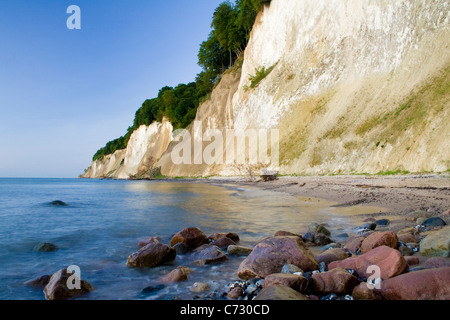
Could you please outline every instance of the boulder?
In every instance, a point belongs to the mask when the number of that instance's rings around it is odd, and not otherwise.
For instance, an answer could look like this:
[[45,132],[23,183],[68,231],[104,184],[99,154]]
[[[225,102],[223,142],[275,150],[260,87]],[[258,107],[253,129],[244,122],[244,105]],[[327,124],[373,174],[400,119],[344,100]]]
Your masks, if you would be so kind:
[[321,233],[325,235],[330,236],[330,231],[322,224],[315,223],[311,223],[309,227],[309,232],[314,233]]
[[426,230],[430,230],[437,227],[442,227],[446,225],[446,222],[442,219],[438,217],[433,217],[426,219],[421,225],[422,228]]
[[202,245],[203,244],[208,243],[208,239],[206,235],[198,228],[194,227],[189,227],[180,231],[173,236],[171,240],[170,244],[172,247],[176,244],[180,242],[186,244],[189,249],[194,249]]
[[423,239],[421,240],[420,245],[420,253],[425,256],[434,256],[449,257],[450,247],[450,226],[447,226],[439,230],[434,231],[429,234]]
[[155,243],[159,242],[159,238],[157,237],[152,237],[148,238],[142,241],[138,242],[138,246],[141,247],[145,246],[151,243]]
[[211,243],[212,244],[218,246],[220,248],[225,249],[230,245],[236,245],[236,243],[234,241],[227,237],[223,237],[216,240]]
[[446,267],[450,267],[450,262],[448,259],[441,257],[432,257],[427,260],[424,265],[425,268],[435,268]]
[[175,282],[179,282],[188,280],[188,275],[194,271],[188,267],[184,266],[178,266],[178,267],[167,274],[160,278],[160,281],[165,282],[170,282],[168,283]]
[[221,262],[221,261],[228,260],[228,258],[224,252],[218,247],[215,245],[205,245],[196,249],[196,250],[192,255],[191,257],[196,265],[204,265]]
[[[44,290],[45,298],[48,300],[65,300],[82,296],[89,293],[94,289],[86,280],[76,279],[74,274],[67,272],[67,269],[61,269],[50,277],[48,284],[45,286]],[[67,283],[77,283],[71,280],[78,280],[80,284],[80,288],[74,288],[72,289],[68,288]]]
[[129,256],[126,263],[128,267],[154,267],[168,263],[174,260],[176,256],[176,251],[171,247],[167,245],[160,243],[151,243],[141,248],[139,251],[134,253]]
[[259,293],[253,300],[309,300],[307,297],[291,288],[287,286],[278,284],[276,285],[272,285],[268,287],[263,288]]
[[361,236],[352,236],[347,239],[344,247],[350,252],[353,254],[356,254],[360,249],[362,243],[365,238]]
[[383,299],[379,290],[369,288],[367,282],[361,282],[359,285],[354,288],[351,295],[356,300],[381,300]]
[[190,288],[189,290],[192,292],[198,293],[202,292],[207,291],[211,288],[210,287],[207,283],[199,282],[195,282]]
[[293,274],[283,273],[274,273],[276,274],[271,274],[267,276],[264,280],[264,287],[268,287],[273,285],[277,285],[279,284],[287,286],[301,293],[305,292],[308,286],[308,279],[302,276]]
[[420,262],[418,257],[414,256],[404,256],[405,260],[409,266],[420,264],[418,263]]
[[338,261],[333,261],[328,265],[328,269],[331,270],[335,268],[354,269],[360,277],[365,277],[367,278],[373,274],[373,271],[367,274],[368,267],[374,265],[379,267],[381,273],[380,277],[383,280],[399,275],[408,270],[408,265],[404,258],[399,251],[386,246],[381,246],[359,256],[353,257]]
[[398,244],[398,240],[397,236],[394,232],[390,231],[381,232],[379,231],[380,232],[375,232],[370,235],[362,241],[361,246],[361,253],[365,253],[377,247],[382,246],[387,246],[392,248],[396,248]]
[[40,243],[34,247],[33,251],[44,252],[50,252],[58,250],[58,247],[55,245],[51,243],[46,242],[44,243]]
[[234,241],[235,242],[239,242],[240,239],[238,234],[233,232],[228,232],[230,233],[215,233],[211,234],[208,238],[209,240],[214,241],[218,240],[224,237],[226,237]]
[[298,234],[287,231],[279,230],[281,231],[277,231],[274,235],[275,236],[295,236],[302,237]]
[[304,243],[299,237],[291,236],[283,236],[281,237],[270,237],[265,239],[258,243],[250,254],[240,265],[238,271],[238,276],[243,279],[249,279],[257,277],[263,278],[272,273],[279,273],[285,264],[293,264],[305,271],[310,271],[318,269],[318,263],[311,251],[306,247]]
[[318,255],[316,255],[316,258],[319,263],[323,262],[327,265],[331,262],[346,259],[350,256],[349,255],[344,249],[340,248],[331,248]]
[[338,295],[343,295],[351,293],[354,287],[358,285],[360,282],[358,279],[346,270],[342,268],[333,268],[335,269],[326,272],[318,273],[313,274],[311,283],[310,288],[313,293],[324,295],[327,294],[334,293]]
[[51,202],[51,205],[58,206],[67,206],[68,204],[60,200],[55,200]]
[[243,246],[235,245],[229,245],[227,248],[227,253],[230,255],[248,255],[252,252],[253,248]]
[[446,267],[442,268],[426,269],[407,273],[381,282],[381,288],[380,292],[384,299],[389,300],[450,300],[450,267]]
[[34,279],[30,280],[26,282],[25,281],[25,285],[32,287],[43,288],[47,285],[51,277],[50,275],[44,275]]

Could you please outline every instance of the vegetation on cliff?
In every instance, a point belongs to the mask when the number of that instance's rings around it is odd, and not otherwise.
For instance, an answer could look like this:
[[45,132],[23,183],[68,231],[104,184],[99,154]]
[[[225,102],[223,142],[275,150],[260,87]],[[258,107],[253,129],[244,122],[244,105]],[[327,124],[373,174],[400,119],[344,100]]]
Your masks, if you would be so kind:
[[160,89],[157,97],[144,101],[141,107],[136,112],[132,127],[128,127],[127,132],[124,136],[109,142],[95,153],[93,160],[101,159],[106,155],[112,154],[117,150],[126,148],[132,133],[142,125],[149,125],[154,121],[162,121],[163,117],[167,117],[175,129],[187,127],[195,118],[198,106],[209,96],[224,71],[233,65],[246,46],[257,14],[263,5],[270,4],[270,0],[236,0],[235,2],[225,1],[217,7],[212,17],[211,30],[207,40],[201,43],[198,55],[198,63],[203,69],[196,77],[194,82],[186,84],[180,84],[175,87],[166,86]]

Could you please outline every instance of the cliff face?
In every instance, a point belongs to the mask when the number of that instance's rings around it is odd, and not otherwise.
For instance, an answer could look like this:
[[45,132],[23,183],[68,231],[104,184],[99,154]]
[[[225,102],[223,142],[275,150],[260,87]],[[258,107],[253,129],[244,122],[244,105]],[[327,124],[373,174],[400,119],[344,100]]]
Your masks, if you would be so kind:
[[[279,168],[282,173],[315,174],[340,173],[375,173],[383,170],[434,171],[446,171],[450,166],[450,86],[450,54],[449,5],[448,1],[418,0],[389,1],[381,0],[360,1],[356,0],[298,0],[294,1],[272,0],[271,4],[259,13],[241,66],[225,74],[207,102],[199,107],[196,118],[205,130],[209,128],[242,130],[251,129],[279,129]],[[141,145],[143,149],[120,151],[92,164],[84,176],[99,177],[99,173],[124,178],[153,167],[160,167],[163,174],[170,176],[195,176],[237,173],[233,164],[191,164],[175,165],[170,155],[176,143],[172,142],[164,153],[147,161],[149,155],[142,150],[152,144],[133,142],[132,145]],[[273,69],[255,88],[251,88],[250,77],[263,67]],[[148,135],[136,133],[135,139],[148,139]],[[195,129],[192,124],[187,130],[195,137]],[[237,154],[247,151],[238,146],[236,150]],[[122,158],[126,161],[117,167]]]

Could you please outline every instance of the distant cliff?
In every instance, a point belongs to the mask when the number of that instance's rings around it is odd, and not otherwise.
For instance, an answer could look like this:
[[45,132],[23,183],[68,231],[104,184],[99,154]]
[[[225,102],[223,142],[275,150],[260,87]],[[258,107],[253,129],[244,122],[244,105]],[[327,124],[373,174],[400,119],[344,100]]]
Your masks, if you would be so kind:
[[[450,4],[446,1],[418,0],[414,1],[304,0],[291,1],[273,0],[258,15],[242,60],[224,74],[209,99],[199,107],[196,118],[205,130],[209,128],[242,130],[249,129],[279,129],[279,165],[275,168],[286,174],[374,173],[397,170],[416,172],[430,171],[437,172],[447,171],[450,167],[450,46],[449,14]],[[89,167],[83,177],[107,177],[124,178],[145,176],[154,168],[161,168],[161,174],[168,176],[196,176],[237,174],[236,166],[231,164],[174,164],[171,155],[174,145],[170,122],[141,127],[134,133],[126,149],[96,161]],[[255,84],[252,77],[268,70]],[[187,128],[194,137],[194,125]],[[248,146],[235,152],[245,153]]]

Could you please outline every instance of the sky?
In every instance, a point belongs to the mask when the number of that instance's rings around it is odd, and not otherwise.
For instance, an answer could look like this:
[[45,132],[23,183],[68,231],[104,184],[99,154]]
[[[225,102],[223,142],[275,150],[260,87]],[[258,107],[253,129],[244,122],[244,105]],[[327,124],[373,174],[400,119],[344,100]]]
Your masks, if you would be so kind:
[[[197,63],[197,54],[201,42],[207,39],[214,10],[224,0],[32,0],[0,0],[0,177],[75,178],[90,165],[93,154],[107,142],[125,134],[128,127],[132,125],[135,113],[145,100],[156,97],[160,88],[194,81],[196,76],[201,70]],[[69,29],[66,22],[73,15],[66,12],[69,5],[77,5],[81,11],[81,29]]]

